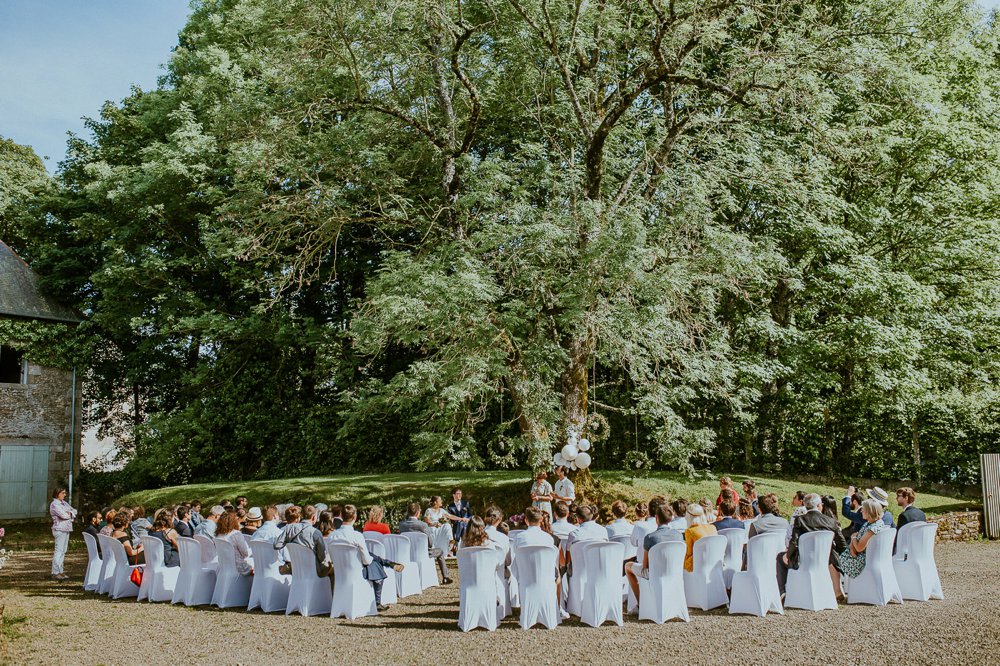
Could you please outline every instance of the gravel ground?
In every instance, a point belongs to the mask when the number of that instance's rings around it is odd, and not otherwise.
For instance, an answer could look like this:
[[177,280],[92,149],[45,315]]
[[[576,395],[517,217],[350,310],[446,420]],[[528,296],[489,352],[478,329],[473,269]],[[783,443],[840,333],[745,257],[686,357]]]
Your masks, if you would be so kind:
[[494,634],[479,630],[465,634],[457,631],[458,584],[435,588],[392,607],[382,616],[353,621],[279,615],[106,600],[79,589],[85,561],[81,552],[71,552],[67,567],[74,580],[61,584],[48,581],[48,552],[18,553],[0,573],[0,601],[16,638],[0,638],[0,661],[17,664],[243,664],[388,663],[399,664],[596,663],[725,664],[735,666],[746,664],[1000,664],[1000,543],[941,544],[936,552],[946,600],[926,603],[913,602],[885,607],[849,606],[821,613],[794,610],[764,618],[727,615],[724,609],[706,613],[692,609],[690,624],[674,622],[658,626],[628,617],[623,627],[608,625],[595,630],[570,620],[551,632],[539,628],[523,632],[511,617]]

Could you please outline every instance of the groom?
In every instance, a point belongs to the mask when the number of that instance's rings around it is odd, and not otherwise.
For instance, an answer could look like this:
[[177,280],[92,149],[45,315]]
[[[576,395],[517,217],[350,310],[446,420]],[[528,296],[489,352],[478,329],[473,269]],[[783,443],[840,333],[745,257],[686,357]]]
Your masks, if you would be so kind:
[[[472,517],[471,507],[468,501],[463,499],[463,494],[460,488],[453,489],[453,501],[448,505],[447,510],[450,514],[460,518],[468,518]],[[457,545],[461,540],[468,523],[455,521],[453,526],[454,530],[453,535],[457,549]]]

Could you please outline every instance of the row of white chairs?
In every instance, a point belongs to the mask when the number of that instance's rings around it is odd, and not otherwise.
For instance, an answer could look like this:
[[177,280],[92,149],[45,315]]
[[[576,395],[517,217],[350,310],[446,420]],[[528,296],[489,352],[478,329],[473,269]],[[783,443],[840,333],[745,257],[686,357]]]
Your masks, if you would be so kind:
[[[133,597],[140,601],[180,603],[188,606],[213,605],[223,608],[246,607],[249,611],[259,607],[265,613],[283,611],[288,614],[344,616],[350,618],[377,614],[373,588],[364,577],[360,555],[354,545],[328,540],[327,546],[334,569],[336,584],[331,592],[329,579],[316,575],[314,553],[304,545],[290,544],[286,547],[293,571],[291,575],[281,574],[279,553],[269,541],[248,541],[254,568],[253,575],[242,575],[236,568],[236,557],[232,544],[225,540],[197,535],[193,538],[178,537],[180,567],[165,567],[162,541],[151,536],[141,537],[146,561],[144,565],[130,565],[123,545],[112,537],[97,535],[101,545],[88,533],[84,537],[88,553],[88,563],[84,579],[84,589],[117,599]],[[396,603],[399,598],[414,595],[439,584],[436,569],[428,554],[428,537],[420,532],[389,536],[368,531],[365,535],[368,552],[405,565],[401,572],[388,570],[380,600],[387,605]],[[138,587],[131,580],[132,572],[140,566],[144,568],[141,583]]]
[[[608,621],[623,625],[623,600],[631,613],[637,611],[639,619],[662,623],[670,619],[690,620],[688,608],[712,609],[728,605],[728,613],[764,616],[771,612],[783,614],[786,607],[816,611],[839,608],[828,564],[833,532],[806,533],[799,538],[799,566],[788,571],[784,604],[779,593],[776,563],[785,546],[783,533],[760,534],[746,541],[744,529],[734,529],[697,540],[693,552],[693,572],[684,571],[685,542],[662,542],[649,551],[649,579],[639,578],[640,599],[637,603],[621,574],[622,563],[628,554],[626,544],[615,541],[578,541],[570,549],[574,572],[563,585],[566,611],[595,628]],[[898,532],[893,528],[873,536],[868,546],[864,571],[856,578],[844,577],[848,602],[881,605],[909,600],[944,599],[933,553],[937,524],[915,521]],[[510,611],[506,607],[502,561],[494,548],[467,548],[459,551],[460,599],[459,626],[464,632],[479,626],[493,631]],[[540,623],[552,630],[559,622],[559,602],[553,573],[559,552],[555,547],[535,546],[513,549],[512,572],[507,581],[521,606],[520,626],[526,629]],[[746,546],[747,569],[741,569]]]

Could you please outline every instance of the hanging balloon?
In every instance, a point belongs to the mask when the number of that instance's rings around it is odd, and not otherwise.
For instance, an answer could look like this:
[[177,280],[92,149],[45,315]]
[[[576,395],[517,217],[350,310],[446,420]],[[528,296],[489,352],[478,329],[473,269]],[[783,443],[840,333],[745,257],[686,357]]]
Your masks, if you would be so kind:
[[576,469],[577,471],[578,467],[575,462],[570,462],[568,466],[569,466],[570,469],[575,471]]
[[591,457],[588,453],[581,452],[577,457],[574,462],[579,469],[585,469],[590,466],[591,462]]
[[571,434],[568,438],[567,440],[567,444],[573,446],[577,446],[578,441],[576,436]]
[[572,461],[575,459],[579,452],[576,446],[571,444],[567,444],[567,445],[563,447],[561,452],[563,458],[567,461]]
[[591,447],[591,443],[588,439],[584,438],[579,441],[578,445],[579,451],[587,452]]
[[553,462],[555,466],[564,466],[567,462],[559,451],[553,457]]

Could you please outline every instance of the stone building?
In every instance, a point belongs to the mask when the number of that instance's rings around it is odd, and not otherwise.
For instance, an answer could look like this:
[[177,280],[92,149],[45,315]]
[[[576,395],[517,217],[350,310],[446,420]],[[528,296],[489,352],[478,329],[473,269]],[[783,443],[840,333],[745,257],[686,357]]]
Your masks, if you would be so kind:
[[[0,344],[0,520],[44,517],[52,494],[56,487],[67,487],[79,469],[81,422],[81,394],[79,377],[74,387],[74,371],[47,367],[33,362],[24,352],[6,344]],[[0,318],[76,325],[81,320],[73,311],[49,298],[42,292],[36,275],[7,245],[0,241]]]

